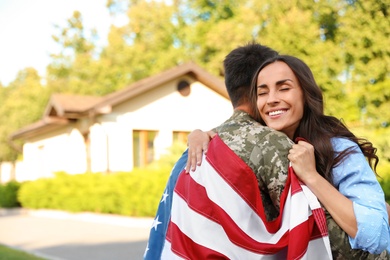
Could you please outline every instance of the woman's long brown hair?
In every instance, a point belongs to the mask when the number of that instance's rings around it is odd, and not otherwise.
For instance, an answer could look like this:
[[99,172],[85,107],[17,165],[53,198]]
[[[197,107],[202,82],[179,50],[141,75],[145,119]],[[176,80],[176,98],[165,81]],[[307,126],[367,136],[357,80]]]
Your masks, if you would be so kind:
[[300,137],[305,139],[314,146],[315,150],[316,167],[318,172],[331,183],[333,183],[332,169],[340,163],[345,157],[354,152],[351,148],[336,154],[331,143],[331,138],[336,137],[346,138],[357,144],[373,170],[376,174],[376,167],[379,161],[375,148],[372,143],[365,139],[356,137],[345,125],[342,121],[332,116],[324,115],[324,105],[322,92],[316,83],[313,75],[309,67],[301,60],[295,57],[286,55],[279,55],[269,59],[262,64],[255,74],[252,82],[251,91],[251,99],[253,114],[256,115],[256,119],[263,124],[266,124],[261,118],[257,108],[257,77],[261,70],[268,65],[277,61],[283,62],[289,66],[297,78],[302,89],[304,97],[304,114],[294,135],[294,139]]

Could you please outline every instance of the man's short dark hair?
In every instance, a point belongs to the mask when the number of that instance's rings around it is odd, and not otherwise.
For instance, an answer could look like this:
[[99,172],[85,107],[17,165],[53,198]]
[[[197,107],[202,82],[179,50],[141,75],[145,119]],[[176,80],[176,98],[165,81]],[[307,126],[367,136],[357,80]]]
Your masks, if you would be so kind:
[[229,53],[225,58],[224,63],[223,61],[225,76],[225,84],[233,106],[236,107],[250,100],[250,88],[253,75],[263,62],[269,58],[276,56],[278,52],[266,46],[253,42],[252,42],[242,46],[238,47]]

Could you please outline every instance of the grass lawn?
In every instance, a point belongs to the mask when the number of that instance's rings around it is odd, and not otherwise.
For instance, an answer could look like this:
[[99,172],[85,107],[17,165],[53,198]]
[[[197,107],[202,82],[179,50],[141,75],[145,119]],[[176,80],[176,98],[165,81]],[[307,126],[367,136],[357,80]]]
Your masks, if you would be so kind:
[[7,247],[3,245],[0,245],[0,260],[44,260],[46,259],[42,258],[26,253],[22,251],[16,250],[12,248]]

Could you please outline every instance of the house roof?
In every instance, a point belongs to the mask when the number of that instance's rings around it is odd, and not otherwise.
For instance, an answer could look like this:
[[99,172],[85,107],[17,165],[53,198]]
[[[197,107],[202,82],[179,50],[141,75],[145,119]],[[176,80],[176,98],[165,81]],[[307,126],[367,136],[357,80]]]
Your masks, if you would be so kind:
[[50,99],[44,113],[44,117],[49,116],[53,116],[63,118],[78,118],[84,116],[86,112],[97,104],[102,100],[102,97],[88,96],[84,96],[64,94],[53,94]]
[[113,93],[107,95],[95,106],[90,109],[98,109],[109,106],[112,107],[121,103],[127,100],[152,89],[158,87],[167,82],[183,76],[185,75],[189,75],[210,88],[222,96],[228,99],[229,98],[224,82],[220,79],[212,75],[194,63],[192,62],[188,62],[158,74],[149,77],[136,82],[123,89]]
[[39,133],[52,130],[57,127],[60,127],[67,124],[73,120],[93,115],[106,113],[111,111],[112,107],[124,102],[129,99],[160,86],[165,83],[186,75],[189,75],[224,97],[229,99],[224,82],[220,79],[210,74],[193,62],[189,62],[136,82],[128,86],[121,90],[114,92],[103,97],[73,95],[65,94],[53,94],[50,99],[47,105],[41,120],[25,127],[11,134],[10,139],[12,140],[34,136]]

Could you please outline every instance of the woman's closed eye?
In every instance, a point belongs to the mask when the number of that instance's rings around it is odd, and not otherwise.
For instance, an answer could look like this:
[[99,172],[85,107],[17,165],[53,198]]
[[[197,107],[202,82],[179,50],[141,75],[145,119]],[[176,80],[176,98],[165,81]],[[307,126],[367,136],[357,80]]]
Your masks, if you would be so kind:
[[280,91],[287,91],[291,89],[291,87],[284,87],[280,88]]
[[261,85],[257,87],[257,94],[258,96],[262,96],[266,95],[269,91],[269,90],[265,85]]

